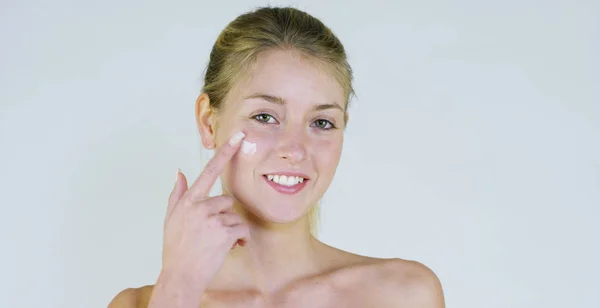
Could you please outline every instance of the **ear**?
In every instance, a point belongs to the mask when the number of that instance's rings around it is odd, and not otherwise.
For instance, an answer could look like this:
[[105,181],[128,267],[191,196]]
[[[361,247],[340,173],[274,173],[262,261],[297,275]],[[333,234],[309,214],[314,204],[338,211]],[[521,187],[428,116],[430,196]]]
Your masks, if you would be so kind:
[[208,149],[213,149],[215,146],[215,137],[214,120],[215,116],[214,112],[210,106],[210,99],[207,93],[201,93],[196,101],[195,108],[196,121],[200,135],[201,135],[203,145]]

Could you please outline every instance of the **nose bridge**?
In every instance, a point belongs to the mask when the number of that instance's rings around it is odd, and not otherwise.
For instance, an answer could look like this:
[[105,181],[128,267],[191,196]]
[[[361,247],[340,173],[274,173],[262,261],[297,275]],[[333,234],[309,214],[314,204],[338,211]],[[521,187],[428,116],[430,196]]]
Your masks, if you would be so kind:
[[278,154],[281,158],[285,159],[290,160],[291,163],[296,163],[305,159],[307,154],[307,149],[306,132],[301,126],[295,125],[291,125],[286,127],[281,131],[279,144],[278,145]]

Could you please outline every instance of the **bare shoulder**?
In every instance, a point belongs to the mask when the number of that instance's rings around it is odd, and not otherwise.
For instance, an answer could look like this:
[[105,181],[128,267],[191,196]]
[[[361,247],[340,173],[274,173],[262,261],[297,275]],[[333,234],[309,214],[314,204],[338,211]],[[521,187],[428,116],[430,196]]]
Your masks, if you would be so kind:
[[149,285],[138,288],[128,288],[118,293],[113,299],[108,306],[108,308],[147,308],[148,304],[153,287],[153,285]]
[[359,306],[378,307],[403,307],[410,308],[414,307],[425,308],[445,308],[444,299],[441,284],[436,274],[426,266],[418,262],[397,258],[387,259],[368,257],[334,249],[335,259],[340,261],[341,267],[328,276],[338,292],[346,298],[351,298],[351,302]]
[[380,286],[380,288],[376,293],[378,298],[372,298],[375,302],[379,303],[378,307],[409,307],[432,308],[441,308],[445,307],[443,293],[440,281],[435,273],[425,265],[415,261],[397,259],[380,259],[372,268],[372,280],[374,286]]

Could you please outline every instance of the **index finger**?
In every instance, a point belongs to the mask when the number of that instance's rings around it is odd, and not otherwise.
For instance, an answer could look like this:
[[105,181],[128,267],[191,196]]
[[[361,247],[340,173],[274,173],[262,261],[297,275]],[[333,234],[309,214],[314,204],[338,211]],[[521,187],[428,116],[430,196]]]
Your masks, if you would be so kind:
[[241,140],[246,136],[243,132],[239,131],[232,136],[227,143],[223,144],[219,150],[215,154],[208,162],[200,175],[189,188],[188,193],[195,199],[200,199],[206,197],[222,172],[227,162],[230,161],[234,154],[239,150]]

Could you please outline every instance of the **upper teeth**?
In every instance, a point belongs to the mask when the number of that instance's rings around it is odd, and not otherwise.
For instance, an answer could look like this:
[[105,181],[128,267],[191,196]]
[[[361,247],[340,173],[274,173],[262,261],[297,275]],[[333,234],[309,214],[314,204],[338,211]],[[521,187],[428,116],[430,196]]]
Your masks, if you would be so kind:
[[275,175],[267,175],[268,180],[270,180],[276,183],[282,185],[289,186],[298,185],[296,184],[301,183],[305,180],[303,179],[305,178],[296,176]]

